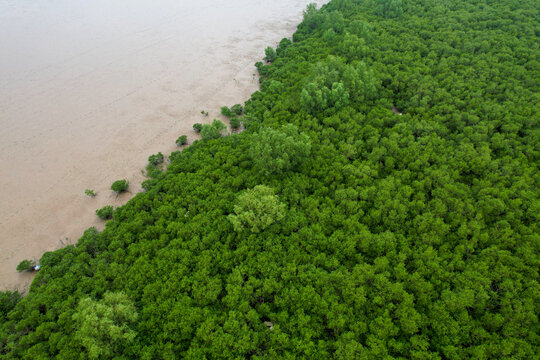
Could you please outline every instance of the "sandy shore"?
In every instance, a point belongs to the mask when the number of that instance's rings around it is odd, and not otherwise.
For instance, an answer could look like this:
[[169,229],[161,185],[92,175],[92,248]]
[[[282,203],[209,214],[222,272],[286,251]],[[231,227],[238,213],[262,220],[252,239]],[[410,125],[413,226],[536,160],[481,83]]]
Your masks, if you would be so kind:
[[[75,242],[89,226],[102,228],[104,223],[95,216],[95,210],[105,205],[121,205],[139,190],[148,156],[159,151],[168,154],[176,149],[174,141],[179,135],[186,134],[191,142],[195,137],[191,126],[197,122],[209,122],[218,115],[220,106],[243,102],[259,87],[253,64],[264,56],[264,48],[292,35],[308,1],[230,1],[224,4],[216,0],[206,0],[187,5],[172,0],[115,2],[101,0],[90,2],[64,0],[52,5],[44,0],[28,2],[0,1],[0,124],[0,288],[26,291],[32,278],[31,274],[18,274],[14,268],[23,259],[39,259],[43,253]],[[132,192],[117,197],[109,188],[112,181],[123,178],[130,180]],[[94,189],[98,194],[94,199],[83,195],[86,188]],[[199,113],[203,109],[209,112],[208,118]]]

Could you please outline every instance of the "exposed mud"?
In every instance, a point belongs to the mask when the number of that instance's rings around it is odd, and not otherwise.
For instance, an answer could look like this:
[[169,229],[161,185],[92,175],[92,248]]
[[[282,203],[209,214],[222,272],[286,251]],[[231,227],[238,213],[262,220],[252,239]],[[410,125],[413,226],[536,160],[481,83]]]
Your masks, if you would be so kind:
[[[15,268],[22,259],[39,259],[43,253],[75,242],[89,226],[103,227],[103,222],[96,218],[94,211],[105,205],[121,205],[140,189],[139,185],[144,178],[141,173],[149,155],[160,151],[167,155],[175,149],[175,138],[185,133],[191,142],[194,138],[192,123],[209,122],[218,115],[219,107],[245,101],[259,86],[253,64],[264,56],[264,48],[292,35],[309,0],[278,0],[274,1],[244,0],[232,1],[204,0],[185,2],[174,0],[85,1],[79,0],[33,1],[0,0],[0,172],[0,289],[16,289],[25,292],[33,275],[16,273]],[[130,192],[117,197],[109,188],[112,181],[124,178],[131,182]],[[92,198],[83,194],[86,188],[96,190],[97,196]],[[201,109],[209,112],[208,118],[200,115]]]

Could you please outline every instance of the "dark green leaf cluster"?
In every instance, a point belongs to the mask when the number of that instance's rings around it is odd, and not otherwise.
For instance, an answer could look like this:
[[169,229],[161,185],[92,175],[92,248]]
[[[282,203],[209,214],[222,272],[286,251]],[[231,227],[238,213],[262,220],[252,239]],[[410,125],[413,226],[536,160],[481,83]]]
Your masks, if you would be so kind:
[[19,272],[34,270],[33,269],[36,264],[35,263],[35,261],[24,259],[26,260],[23,260],[17,265],[16,270]]
[[377,14],[389,18],[397,18],[403,14],[403,0],[378,0]]
[[268,62],[272,62],[277,58],[277,54],[275,50],[271,47],[267,47],[265,50],[265,60]]
[[176,141],[177,146],[179,146],[186,145],[187,143],[187,136],[185,135],[181,135]]
[[215,119],[214,120],[211,124],[207,124],[203,125],[200,133],[201,135],[202,140],[210,140],[219,138],[223,135],[223,131],[227,128],[225,124],[219,120]]
[[156,154],[150,155],[148,159],[148,161],[149,165],[156,166],[163,163],[164,159],[163,153],[159,152]]
[[99,218],[104,220],[112,218],[114,209],[113,206],[108,205],[96,210],[96,214]]
[[221,113],[222,115],[227,117],[231,117],[235,116],[235,115],[234,111],[230,109],[226,106],[222,106],[224,107],[221,107]]
[[[111,186],[111,190],[115,191],[116,193],[120,193],[126,191],[129,187],[129,183],[128,181],[124,179],[125,180],[118,180],[114,182],[113,183]],[[161,154],[161,158],[163,157]]]
[[243,111],[243,106],[240,104],[236,104],[231,107],[231,111],[233,111],[235,115],[239,116],[242,115]]
[[0,323],[3,323],[7,318],[8,313],[14,309],[16,305],[21,299],[21,295],[16,291],[12,292],[13,291],[5,291],[0,293]]
[[233,130],[236,130],[240,128],[241,126],[241,120],[236,117],[234,117],[230,119],[230,125]]
[[238,130],[241,126],[241,120],[237,117],[242,115],[243,113],[243,106],[239,104],[236,104],[229,108],[225,106],[221,108],[221,114],[230,118],[229,123],[232,129],[234,130]]
[[200,133],[202,129],[203,125],[199,123],[195,123],[193,126],[193,128],[196,133]]
[[[244,104],[244,132],[220,138],[210,125],[201,126],[201,135],[214,141],[197,141],[182,151],[173,153],[166,171],[144,182],[145,190],[115,212],[102,232],[89,228],[76,244],[44,254],[28,295],[19,301],[8,301],[0,329],[0,356],[7,359],[85,359],[93,357],[143,359],[536,359],[540,350],[539,326],[540,212],[539,64],[538,29],[540,3],[531,0],[395,1],[332,0],[320,10],[309,5],[292,41],[281,41],[271,64],[258,63],[262,87]],[[96,334],[83,319],[89,319],[105,330]]]

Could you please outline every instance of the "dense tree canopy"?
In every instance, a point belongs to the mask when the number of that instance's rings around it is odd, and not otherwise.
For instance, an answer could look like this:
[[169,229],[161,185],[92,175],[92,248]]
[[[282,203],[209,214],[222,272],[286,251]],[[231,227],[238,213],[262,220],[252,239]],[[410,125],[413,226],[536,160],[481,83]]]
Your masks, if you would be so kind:
[[[244,104],[244,133],[221,137],[207,124],[205,139],[173,155],[167,170],[144,182],[144,191],[117,210],[102,232],[89,228],[75,245],[42,255],[41,269],[24,299],[5,293],[1,299],[0,356],[6,359],[91,359],[93,344],[109,343],[113,333],[119,336],[118,347],[99,346],[104,355],[130,359],[534,359],[539,352],[540,254],[540,128],[540,63],[539,36],[540,3],[532,0],[427,0],[332,0],[320,10],[310,5],[292,40],[281,41],[270,63],[257,63],[262,87]],[[276,221],[258,231],[236,231],[231,219],[252,209],[272,209],[278,206]],[[103,313],[114,314],[109,294],[122,294],[121,304],[133,306],[135,317],[109,321],[110,316],[100,316],[108,330],[94,334],[83,319]]]
[[85,349],[90,359],[112,359],[115,355],[124,353],[126,345],[134,340],[136,333],[128,327],[137,319],[137,313],[133,305],[125,294],[106,292],[101,301],[95,301],[88,297],[80,300],[75,313],[72,317],[75,323],[76,328],[74,336]]
[[311,149],[309,137],[305,134],[299,132],[295,126],[291,124],[286,124],[278,130],[264,127],[252,135],[251,140],[250,153],[255,168],[264,175],[276,174],[280,175],[297,167],[309,157]]
[[233,225],[235,230],[240,232],[246,230],[253,232],[258,233],[277,221],[281,220],[284,216],[285,208],[284,204],[280,203],[278,198],[272,189],[263,185],[258,185],[253,188],[238,196],[238,202],[234,207],[235,214],[229,215],[229,219]]

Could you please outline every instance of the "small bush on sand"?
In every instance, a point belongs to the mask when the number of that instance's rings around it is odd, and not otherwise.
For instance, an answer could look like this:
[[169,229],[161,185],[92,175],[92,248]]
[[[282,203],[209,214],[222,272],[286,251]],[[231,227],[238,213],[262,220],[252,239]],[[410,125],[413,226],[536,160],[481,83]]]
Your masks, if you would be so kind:
[[18,272],[29,271],[33,270],[34,266],[36,265],[35,261],[29,260],[23,260],[17,265],[16,269]]
[[186,145],[187,143],[187,136],[185,135],[183,135],[179,137],[176,141],[177,146],[179,146]]
[[127,190],[129,186],[129,182],[126,180],[116,180],[111,186],[111,190],[115,191],[118,194]]
[[85,192],[86,195],[90,197],[95,197],[96,195],[97,194],[93,191],[95,190],[90,189],[86,189]]

